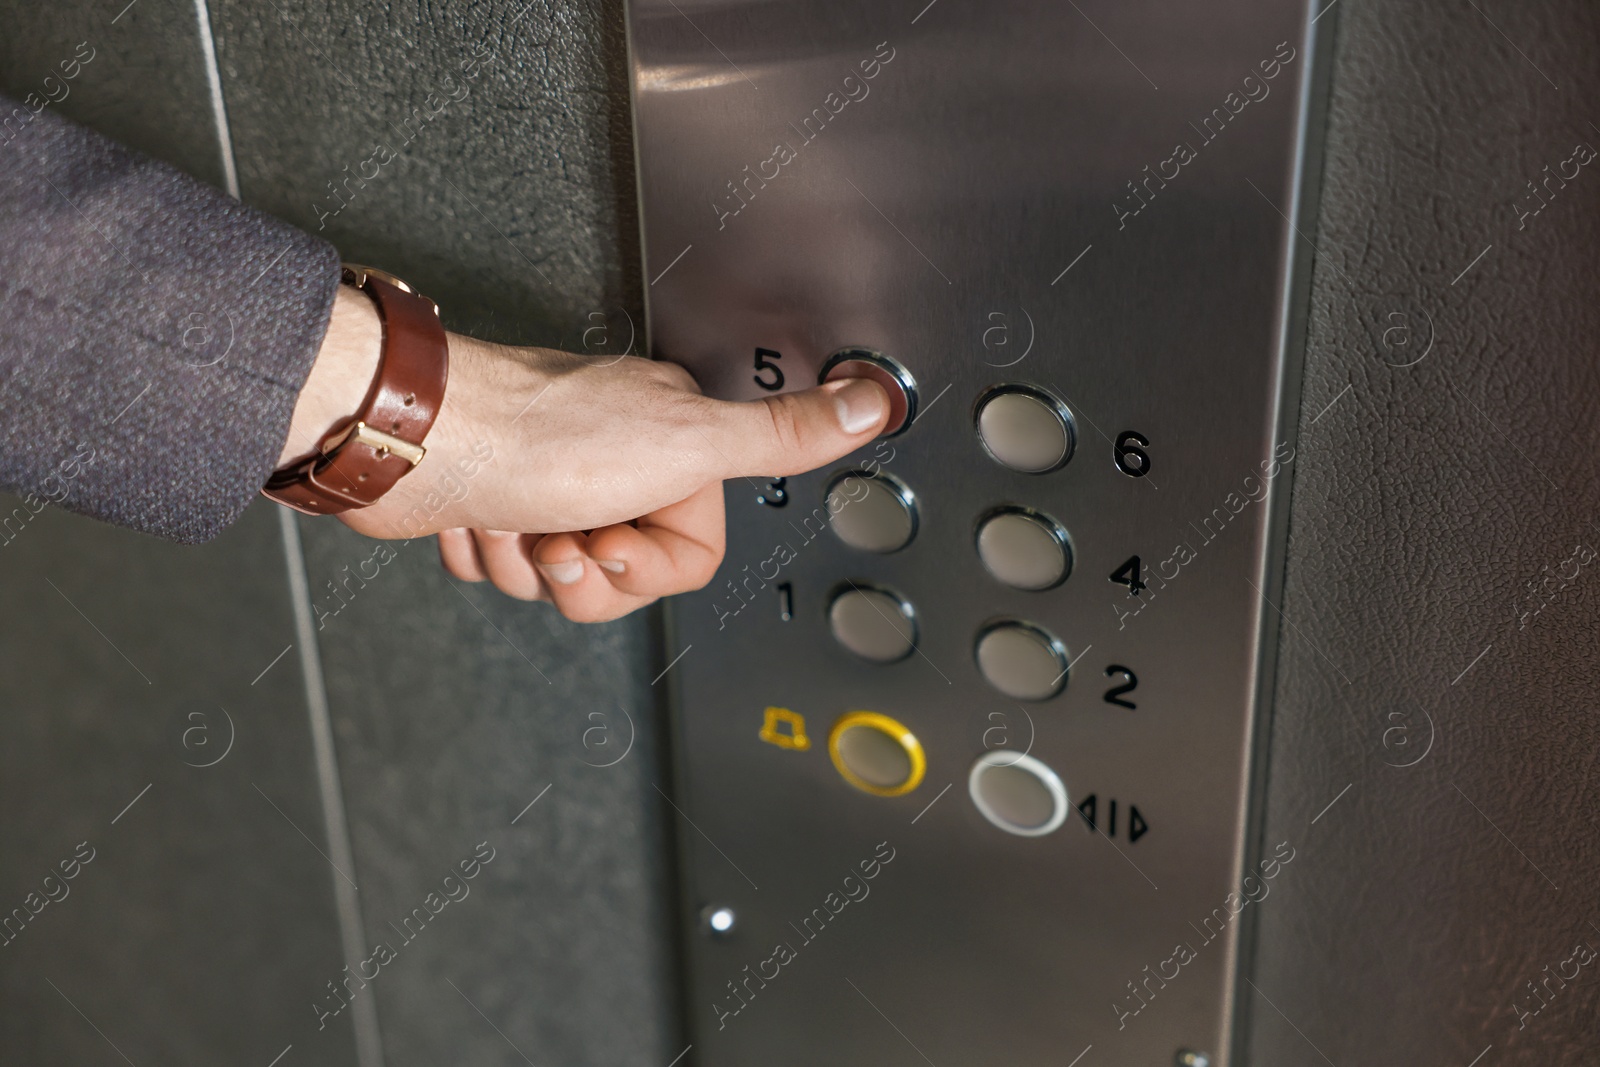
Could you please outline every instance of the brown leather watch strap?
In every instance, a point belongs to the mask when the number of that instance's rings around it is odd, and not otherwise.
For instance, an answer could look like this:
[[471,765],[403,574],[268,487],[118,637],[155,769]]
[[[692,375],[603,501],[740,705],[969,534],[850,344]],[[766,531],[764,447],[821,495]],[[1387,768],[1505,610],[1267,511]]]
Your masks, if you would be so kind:
[[418,464],[426,453],[423,443],[441,408],[448,374],[448,344],[435,304],[392,275],[371,268],[346,264],[341,281],[367,292],[376,304],[384,332],[377,374],[360,410],[321,441],[316,454],[273,473],[262,491],[265,496],[308,514],[331,514],[372,505]]

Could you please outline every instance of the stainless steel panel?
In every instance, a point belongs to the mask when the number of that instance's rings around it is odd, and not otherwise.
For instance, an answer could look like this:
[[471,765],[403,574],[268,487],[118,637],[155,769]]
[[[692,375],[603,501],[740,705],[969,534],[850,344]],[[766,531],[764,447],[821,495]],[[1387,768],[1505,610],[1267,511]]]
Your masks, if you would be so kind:
[[[823,0],[779,4],[635,0],[630,7],[651,329],[656,354],[685,362],[710,393],[758,398],[776,363],[789,390],[811,384],[828,354],[854,344],[900,359],[918,379],[923,411],[907,434],[781,487],[731,482],[729,558],[710,588],[671,609],[686,922],[717,906],[737,916],[722,935],[690,931],[687,998],[697,1061],[703,1065],[920,1063],[1167,1064],[1183,1049],[1229,1059],[1234,960],[1251,905],[1233,911],[1250,851],[1247,794],[1271,546],[1269,513],[1292,468],[1292,445],[1279,436],[1284,334],[1309,56],[1306,9],[1256,0],[1198,5],[869,3]],[[1077,452],[1062,469],[1036,476],[1000,468],[975,440],[972,405],[985,390],[1010,381],[1045,389],[1065,401],[1076,423]],[[1099,832],[1077,814],[1047,836],[1008,835],[985,820],[965,794],[969,767],[992,749],[1027,751],[1060,774],[1074,806],[1093,800]],[[1064,523],[1076,561],[1068,581],[1042,593],[1005,588],[986,574],[974,550],[975,523],[1000,504],[1039,508]],[[840,469],[876,465],[904,481],[919,500],[919,533],[906,549],[883,556],[854,552],[825,531],[824,490]],[[826,754],[829,724],[857,708],[886,713],[913,729],[928,753],[926,781],[903,797],[873,796],[842,781]],[[974,635],[999,617],[1033,621],[1063,639],[1075,664],[1063,695],[1031,705],[1000,698],[974,667]],[[885,666],[852,658],[827,633],[828,595],[848,581],[892,588],[913,604],[921,643],[913,656]],[[1111,578],[1135,554],[1149,586],[1136,598]],[[1114,446],[1130,430],[1147,461]]]

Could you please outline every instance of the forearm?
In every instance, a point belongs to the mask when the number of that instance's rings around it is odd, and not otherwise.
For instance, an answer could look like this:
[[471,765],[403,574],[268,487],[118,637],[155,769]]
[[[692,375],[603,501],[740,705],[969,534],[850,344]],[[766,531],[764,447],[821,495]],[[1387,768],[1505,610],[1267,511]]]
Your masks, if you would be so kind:
[[[331,246],[233,200],[219,191],[46,111],[0,146],[0,486],[177,541],[206,541],[239,516],[273,468],[296,398],[317,353],[337,285],[337,256]],[[74,457],[81,457],[66,478],[61,464]]]

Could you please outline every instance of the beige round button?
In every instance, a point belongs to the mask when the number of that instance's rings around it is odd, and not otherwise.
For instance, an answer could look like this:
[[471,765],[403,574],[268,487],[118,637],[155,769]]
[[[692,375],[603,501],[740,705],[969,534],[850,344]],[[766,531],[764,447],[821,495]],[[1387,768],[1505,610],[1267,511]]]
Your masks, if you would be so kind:
[[993,577],[1007,585],[1026,590],[1043,590],[1058,584],[1067,577],[1071,566],[1070,546],[1064,529],[1047,515],[1018,508],[1007,508],[995,512],[981,522],[977,537],[977,551],[984,565]]
[[1068,794],[1058,775],[1043,762],[1029,755],[1000,751],[987,752],[975,762],[969,775],[969,794],[981,814],[992,824],[1005,831],[1022,836],[1042,836],[1055,830],[1063,823],[1069,810]]
[[999,388],[981,402],[977,415],[977,430],[984,447],[997,462],[1014,470],[1029,473],[1043,473],[1059,467],[1069,459],[1073,448],[1073,435],[1069,415],[1059,401],[1039,391],[1018,386]]
[[886,663],[902,659],[911,652],[916,641],[912,607],[894,594],[878,588],[856,585],[837,595],[829,607],[829,625],[836,640],[852,653],[873,662]]
[[905,726],[892,718],[875,712],[855,711],[841,717],[829,731],[829,755],[840,775],[857,788],[879,796],[897,796],[912,791],[924,779],[926,758],[920,742]]
[[846,545],[864,551],[878,553],[894,552],[910,542],[916,531],[915,500],[909,489],[889,477],[853,472],[834,480],[825,498],[833,532]]
[[1065,652],[1060,643],[1039,627],[1021,622],[1002,622],[980,632],[975,651],[978,667],[985,679],[1000,692],[1014,699],[1036,701],[1052,698],[1064,687],[1068,665]]

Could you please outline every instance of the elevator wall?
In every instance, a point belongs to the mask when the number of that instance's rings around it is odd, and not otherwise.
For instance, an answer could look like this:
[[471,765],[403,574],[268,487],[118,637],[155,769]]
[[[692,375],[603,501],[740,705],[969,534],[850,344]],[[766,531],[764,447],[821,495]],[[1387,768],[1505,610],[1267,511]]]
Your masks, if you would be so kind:
[[[211,546],[180,548],[7,497],[0,583],[0,910],[20,906],[49,870],[92,849],[69,888],[0,951],[0,1061],[33,1063],[227,1062],[296,1064],[563,1063],[662,1067],[681,1052],[670,839],[658,680],[667,660],[654,614],[590,628],[443,576],[427,543],[395,547],[373,580],[351,580],[376,547],[332,522],[292,520],[261,504]],[[1591,1060],[1600,987],[1587,966],[1568,980],[1577,945],[1600,943],[1590,887],[1596,878],[1596,595],[1590,573],[1596,537],[1600,204],[1574,146],[1600,142],[1585,102],[1597,97],[1597,14],[1583,1],[1332,0],[1326,131],[1314,147],[1322,210],[1296,233],[1312,265],[1282,596],[1266,608],[1279,624],[1258,849],[1288,842],[1297,855],[1253,912],[1241,986],[1242,1056],[1257,1067],[1326,1063],[1580,1064]],[[494,339],[610,355],[646,351],[622,12],[617,0],[386,5],[72,0],[43,7],[3,0],[0,88],[29,93],[84,41],[96,50],[58,109],[413,280],[443,305],[450,327]],[[381,940],[451,866],[486,841],[498,851],[472,890],[372,985],[371,998],[318,1031],[312,1006],[357,950]],[[395,157],[355,193],[340,184],[383,147]]]
[[1593,580],[1600,432],[1600,303],[1600,195],[1588,169],[1571,163],[1577,144],[1600,145],[1588,107],[1600,83],[1593,57],[1600,24],[1594,5],[1568,0],[1532,5],[1424,1],[1338,4],[1319,222],[1302,237],[1316,249],[1283,602],[1264,842],[1289,841],[1299,854],[1260,907],[1255,970],[1240,994],[1250,1014],[1249,1061],[1259,1067],[1312,1063],[1575,1064],[1593,1062],[1600,983],[1573,959],[1578,944],[1600,947],[1592,888],[1600,867],[1595,825],[1600,597]]
[[[182,549],[47,509],[0,552],[4,723],[0,891],[16,902],[86,838],[97,857],[1,958],[0,1060],[94,1063],[112,1041],[135,1062],[272,1061],[339,1064],[516,1063],[666,1064],[677,1052],[663,815],[652,615],[587,627],[443,575],[431,541],[378,547],[331,521],[288,523],[265,502],[213,545]],[[59,110],[176,165],[239,196],[414,282],[443,306],[448,327],[496,340],[612,356],[644,347],[621,14],[616,4],[338,5],[139,2],[3,5],[0,86],[24,95],[85,40],[95,49]],[[353,1005],[318,1029],[315,1008],[355,951],[366,955],[481,841],[497,851],[465,901],[450,907]],[[382,144],[392,156],[358,195],[330,193]],[[333,743],[335,786],[320,778],[313,726],[319,713]],[[350,869],[332,867],[342,817]],[[238,736],[228,757],[205,769],[231,730]],[[152,780],[152,788],[112,826],[110,820]]]

